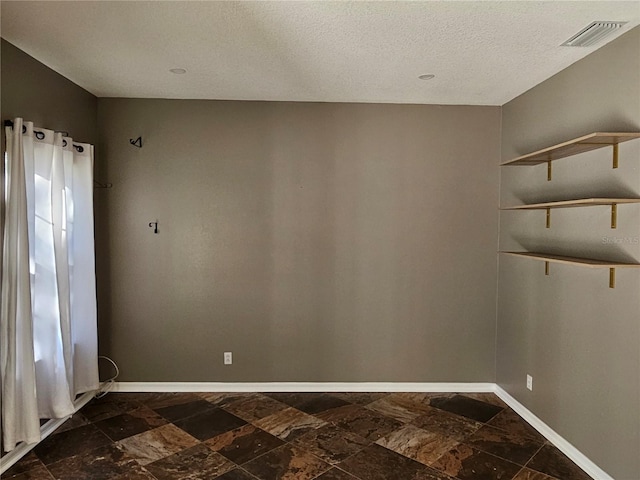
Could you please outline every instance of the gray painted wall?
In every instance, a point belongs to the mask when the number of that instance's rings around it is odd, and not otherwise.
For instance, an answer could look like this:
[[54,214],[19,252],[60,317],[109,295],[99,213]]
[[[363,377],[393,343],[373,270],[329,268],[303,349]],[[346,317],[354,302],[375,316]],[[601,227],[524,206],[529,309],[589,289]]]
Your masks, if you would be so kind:
[[[99,99],[99,132],[113,188],[108,194],[108,224],[109,282],[102,281],[101,350],[119,363],[123,381],[494,381],[496,261],[500,109],[496,107],[463,107],[115,99]],[[222,365],[223,351],[234,351],[234,365]],[[139,134],[144,138],[142,150],[128,144]],[[155,235],[147,223],[158,220],[159,234]]]
[[97,140],[97,98],[93,95],[25,53],[2,38],[1,43],[1,110],[2,120],[21,117],[43,128],[66,131],[78,141],[95,144]]
[[[617,288],[608,289],[608,271],[552,265],[550,277],[544,276],[544,264],[530,260],[501,256],[499,273],[497,383],[616,479],[640,478],[640,313],[640,270],[617,270]],[[507,104],[503,108],[502,161],[595,131],[640,131],[640,28],[630,32]],[[619,206],[618,229],[610,230],[610,210],[606,206],[552,211],[552,229],[545,229],[544,211],[520,212],[502,211],[500,245],[502,250],[536,250],[569,255],[640,262],[640,205]],[[607,148],[555,162],[552,182],[546,182],[546,166],[526,167],[501,167],[501,205],[596,196],[640,196],[640,139],[620,145],[620,169],[611,169],[611,149]],[[533,392],[525,390],[526,373],[533,375]]]

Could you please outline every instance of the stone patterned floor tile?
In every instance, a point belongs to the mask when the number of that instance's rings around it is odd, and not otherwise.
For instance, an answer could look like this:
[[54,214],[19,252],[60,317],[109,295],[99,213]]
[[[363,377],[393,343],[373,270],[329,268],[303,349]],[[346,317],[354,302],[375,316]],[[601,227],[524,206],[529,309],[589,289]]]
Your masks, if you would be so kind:
[[512,480],[561,480],[554,477],[549,476],[545,474],[531,470],[527,468],[523,468]]
[[564,480],[588,480],[592,477],[588,475],[554,446],[547,443],[540,449],[526,466],[530,469]]
[[460,444],[442,456],[442,457],[432,464],[433,468],[444,472],[460,480],[511,480],[520,471],[522,467],[516,464],[490,454],[476,450],[469,446],[464,444]]
[[62,424],[53,434],[57,434],[91,423],[82,412],[78,412]]
[[400,421],[384,416],[379,413],[357,405],[347,405],[322,412],[316,416],[328,422],[334,423],[343,429],[360,436],[373,442],[399,428],[403,425]]
[[236,416],[219,408],[215,408],[175,422],[174,424],[202,442],[203,441],[212,438],[222,433],[236,429],[246,424],[247,422]]
[[440,480],[449,479],[450,477],[413,460],[380,446],[374,444],[339,464],[339,468],[359,478],[369,480],[387,480],[391,479],[414,480]]
[[544,443],[546,440],[540,433],[511,409],[506,409],[491,419],[487,424],[493,427],[520,435],[526,436]]
[[245,392],[202,392],[197,395],[205,400],[219,407],[223,407],[228,404],[240,400],[255,396],[257,393]]
[[462,416],[456,415],[440,409],[432,407],[426,407],[423,414],[412,421],[412,424],[424,430],[460,440],[463,440],[478,430],[483,424]]
[[215,480],[258,480],[257,478],[244,470],[240,468],[236,468],[216,478]]
[[346,431],[332,424],[328,424],[324,426],[309,432],[295,440],[293,444],[302,448],[312,453],[327,462],[334,465],[359,452],[366,447],[372,442],[352,433]]
[[202,399],[198,399],[190,402],[167,406],[164,407],[154,408],[155,412],[171,422],[173,422],[215,409],[216,407],[209,402]]
[[152,409],[158,409],[192,402],[200,399],[201,397],[194,393],[185,392],[175,393],[171,393],[166,393],[134,394],[132,398]]
[[252,425],[248,424],[233,430],[222,434],[212,438],[205,442],[211,450],[216,451],[237,464],[242,464],[282,445],[284,442],[278,438]]
[[200,442],[199,441],[173,424],[169,424],[146,432],[127,438],[116,443],[118,447],[137,461],[140,465],[145,465],[196,445]]
[[286,441],[290,441],[303,435],[309,431],[323,426],[326,422],[320,419],[290,407],[286,409],[264,418],[253,422],[254,425]]
[[40,466],[25,472],[10,476],[6,474],[6,473],[2,475],[3,480],[54,480],[54,478],[46,467]]
[[94,425],[87,425],[55,435],[52,435],[43,440],[40,444],[35,447],[34,452],[43,463],[47,465],[72,456],[83,454],[96,448],[110,444],[112,441]]
[[96,422],[95,425],[113,441],[117,441],[158,427],[169,423],[165,419],[147,407],[141,407],[127,413]]
[[103,397],[93,399],[83,407],[81,412],[88,421],[92,422],[96,422],[110,417],[119,415],[138,408],[143,405],[136,399],[139,398],[126,393],[111,393]]
[[521,465],[525,465],[540,449],[544,443],[525,436],[501,430],[485,425],[465,440],[465,443],[474,448],[500,457]]
[[259,457],[243,465],[243,468],[257,477],[262,480],[278,480],[282,479],[309,480],[313,479],[330,469],[330,465],[316,457],[310,453],[292,445],[286,444]]
[[209,480],[234,469],[236,465],[218,453],[211,450],[204,444],[200,444],[182,451],[149,464],[145,467],[159,480],[180,480],[184,479],[195,480]]
[[389,395],[389,393],[379,392],[335,392],[330,395],[337,397],[346,401],[352,404],[363,405],[363,406],[373,402],[381,399]]
[[114,444],[110,444],[82,454],[67,458],[51,464],[47,466],[52,475],[57,479],[72,480],[108,480],[114,477],[126,474],[138,466],[134,459],[119,449]]
[[412,425],[407,425],[378,440],[376,443],[381,446],[426,465],[431,465],[444,454],[459,444],[457,440],[445,437],[439,434],[426,431]]
[[3,474],[3,476],[9,477],[13,476],[30,471],[31,470],[38,469],[44,466],[42,462],[36,455],[32,450],[28,454],[23,457]]
[[263,395],[258,394],[239,399],[224,405],[223,409],[249,422],[260,419],[289,408],[289,406],[272,398]]
[[491,419],[503,410],[504,408],[494,405],[461,395],[456,395],[452,397],[443,399],[432,399],[430,405],[434,407],[484,423]]
[[468,392],[464,393],[459,394],[469,398],[470,398],[485,402],[502,408],[508,408],[508,405],[494,393],[486,392]]
[[349,402],[329,394],[313,394],[313,395],[301,402],[294,405],[295,408],[309,414],[316,414],[331,409],[350,404]]
[[428,407],[424,407],[420,404],[414,404],[407,402],[404,398],[400,397],[388,396],[368,404],[365,408],[369,409],[404,423],[410,422],[422,414],[422,408],[430,408]]
[[337,468],[332,468],[332,469],[324,473],[314,480],[360,480],[355,477]]

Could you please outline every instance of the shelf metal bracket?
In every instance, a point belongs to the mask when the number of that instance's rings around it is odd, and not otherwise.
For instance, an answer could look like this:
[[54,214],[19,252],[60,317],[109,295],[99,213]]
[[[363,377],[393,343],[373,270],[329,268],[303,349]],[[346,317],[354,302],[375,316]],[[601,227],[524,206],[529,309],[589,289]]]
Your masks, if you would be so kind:
[[615,268],[610,268],[609,271],[609,288],[615,288]]
[[545,261],[545,275],[548,276],[549,276],[550,272],[550,266],[548,261]]
[[551,208],[547,207],[546,210],[546,228],[550,228],[551,224]]
[[611,208],[611,226],[612,230],[617,228],[617,205],[616,203],[612,203]]
[[552,179],[552,162],[553,161],[549,160],[547,162],[547,181],[551,181]]
[[617,169],[618,167],[618,152],[619,152],[618,148],[618,144],[617,143],[612,145],[613,147],[613,169]]

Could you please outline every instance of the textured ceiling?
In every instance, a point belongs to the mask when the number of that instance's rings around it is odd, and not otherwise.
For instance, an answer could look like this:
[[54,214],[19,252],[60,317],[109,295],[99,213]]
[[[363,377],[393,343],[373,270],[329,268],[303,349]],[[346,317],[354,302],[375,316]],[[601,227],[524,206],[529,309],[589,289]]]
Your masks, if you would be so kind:
[[[629,21],[620,34],[640,24],[640,1],[472,1],[376,1],[272,1],[250,2],[220,1],[1,1],[2,37],[99,97],[134,97],[303,101],[502,105],[610,41],[614,36],[591,48],[558,47],[561,43],[594,20]],[[416,77],[429,72],[437,76],[431,81],[421,81]],[[168,69],[179,67],[189,70],[185,75],[174,75]]]

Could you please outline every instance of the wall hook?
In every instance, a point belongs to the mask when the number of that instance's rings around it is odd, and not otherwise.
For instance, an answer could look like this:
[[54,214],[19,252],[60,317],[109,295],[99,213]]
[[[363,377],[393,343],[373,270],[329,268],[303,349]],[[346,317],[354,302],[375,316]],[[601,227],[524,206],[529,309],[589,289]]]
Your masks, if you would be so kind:
[[142,148],[142,139],[140,135],[136,140],[130,139],[130,144],[139,148]]
[[155,222],[150,222],[149,225],[150,228],[154,228],[154,233],[157,234],[158,234],[158,223],[157,221]]

